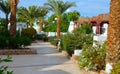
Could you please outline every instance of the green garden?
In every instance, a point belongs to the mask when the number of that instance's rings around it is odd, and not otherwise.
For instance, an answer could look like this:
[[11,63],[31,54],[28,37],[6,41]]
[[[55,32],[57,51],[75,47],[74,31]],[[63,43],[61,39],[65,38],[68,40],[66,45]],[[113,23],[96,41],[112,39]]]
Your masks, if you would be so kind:
[[[69,12],[65,12],[70,8],[76,6],[76,3],[67,1],[65,2],[61,0],[49,0],[42,6],[29,6],[28,8],[21,6],[23,7],[18,7],[17,4],[18,6],[20,0],[4,0],[0,1],[0,11],[1,11],[5,14],[5,18],[0,18],[0,50],[4,50],[6,49],[10,50],[19,49],[24,49],[24,48],[37,40],[41,40],[49,42],[53,45],[57,47],[58,42],[60,41],[60,47],[59,51],[66,51],[71,58],[74,53],[74,50],[79,49],[77,50],[82,50],[82,52],[79,57],[79,59],[77,59],[80,70],[93,71],[100,73],[102,69],[105,73],[106,64],[110,64],[111,65],[113,69],[111,70],[110,74],[119,74],[120,72],[120,32],[119,34],[120,26],[119,28],[120,22],[120,9],[119,4],[120,6],[120,1],[118,0],[111,0],[111,4],[109,16],[110,16],[109,21],[109,25],[108,29],[107,40],[101,45],[93,46],[93,42],[95,42],[93,39],[94,34],[92,29],[89,23],[87,22],[86,22],[79,27],[75,28],[72,33],[69,33],[68,30],[70,21],[76,22],[81,16],[79,12],[77,10]],[[7,66],[0,66],[0,74],[13,74],[13,71],[9,71]],[[21,32],[19,28],[19,30],[16,30],[17,26],[17,22],[19,22],[26,23],[27,27],[28,28],[23,28]],[[0,64],[3,62],[12,62],[11,57],[8,55],[9,56],[5,59],[0,58]],[[38,34],[36,30],[33,26],[34,26],[34,23],[37,23],[40,32],[45,32],[45,34]],[[48,33],[49,32],[56,32],[55,36],[48,37],[46,33]],[[48,17],[47,14],[51,12],[52,10],[53,14],[52,15]],[[66,34],[61,34],[63,32]],[[102,73],[102,74],[106,74],[104,73]],[[42,26],[44,25],[45,27]]]

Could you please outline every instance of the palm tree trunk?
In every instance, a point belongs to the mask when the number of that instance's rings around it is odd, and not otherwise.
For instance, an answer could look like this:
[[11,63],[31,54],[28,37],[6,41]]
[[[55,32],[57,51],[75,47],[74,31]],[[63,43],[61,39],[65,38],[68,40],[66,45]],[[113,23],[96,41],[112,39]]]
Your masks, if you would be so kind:
[[6,15],[6,30],[8,30],[8,21],[9,23],[8,19],[8,15]]
[[109,25],[108,30],[107,46],[106,49],[106,63],[111,63],[111,65],[114,65],[119,59],[120,61],[120,5],[119,7],[120,3],[120,0],[111,0],[110,15]]
[[43,20],[40,20],[40,33],[42,31],[43,27]]
[[59,16],[57,19],[57,39],[60,39],[60,28],[61,20]]
[[34,22],[30,21],[30,28],[33,28],[33,23]]
[[11,37],[16,37],[16,12],[17,4],[17,0],[10,0],[10,6],[11,10],[10,21],[10,33]]

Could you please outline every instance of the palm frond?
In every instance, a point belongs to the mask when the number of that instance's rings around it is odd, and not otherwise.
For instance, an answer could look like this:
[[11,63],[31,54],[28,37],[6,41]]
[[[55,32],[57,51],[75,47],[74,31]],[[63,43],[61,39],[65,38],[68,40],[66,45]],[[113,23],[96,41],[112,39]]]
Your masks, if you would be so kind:
[[0,10],[4,13],[6,14],[4,15],[9,15],[10,11],[10,9],[9,0],[4,1],[0,2]]
[[46,5],[54,12],[56,13],[54,14],[61,15],[67,10],[67,9],[71,7],[76,6],[75,2],[70,2],[66,1],[68,2],[64,2],[61,0],[49,0],[47,1],[49,2],[44,4]]

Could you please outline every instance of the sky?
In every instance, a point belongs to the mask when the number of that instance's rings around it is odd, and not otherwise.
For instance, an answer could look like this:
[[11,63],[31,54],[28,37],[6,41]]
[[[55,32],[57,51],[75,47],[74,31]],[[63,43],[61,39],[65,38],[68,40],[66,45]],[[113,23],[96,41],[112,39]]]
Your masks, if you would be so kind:
[[[72,11],[77,10],[80,14],[82,16],[87,17],[91,17],[96,16],[100,14],[107,13],[109,13],[110,4],[110,0],[62,0],[66,2],[67,1],[72,2],[76,2],[76,5],[78,6],[70,8],[69,10]],[[19,5],[18,3],[18,7],[22,6],[27,7],[34,5],[41,6],[45,5],[43,4],[47,2],[47,0],[20,0]],[[0,12],[0,16],[3,16],[2,12]],[[49,13],[48,15],[50,15]]]

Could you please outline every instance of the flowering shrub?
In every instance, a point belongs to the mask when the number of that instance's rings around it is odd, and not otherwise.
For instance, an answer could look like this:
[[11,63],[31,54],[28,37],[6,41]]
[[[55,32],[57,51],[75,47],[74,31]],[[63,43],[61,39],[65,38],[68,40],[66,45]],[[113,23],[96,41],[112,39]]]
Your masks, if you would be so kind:
[[84,45],[83,48],[82,53],[79,59],[79,65],[81,69],[92,70],[103,70],[105,67],[105,59],[106,53],[105,49],[105,45],[104,43],[102,47],[94,47],[90,45]]

